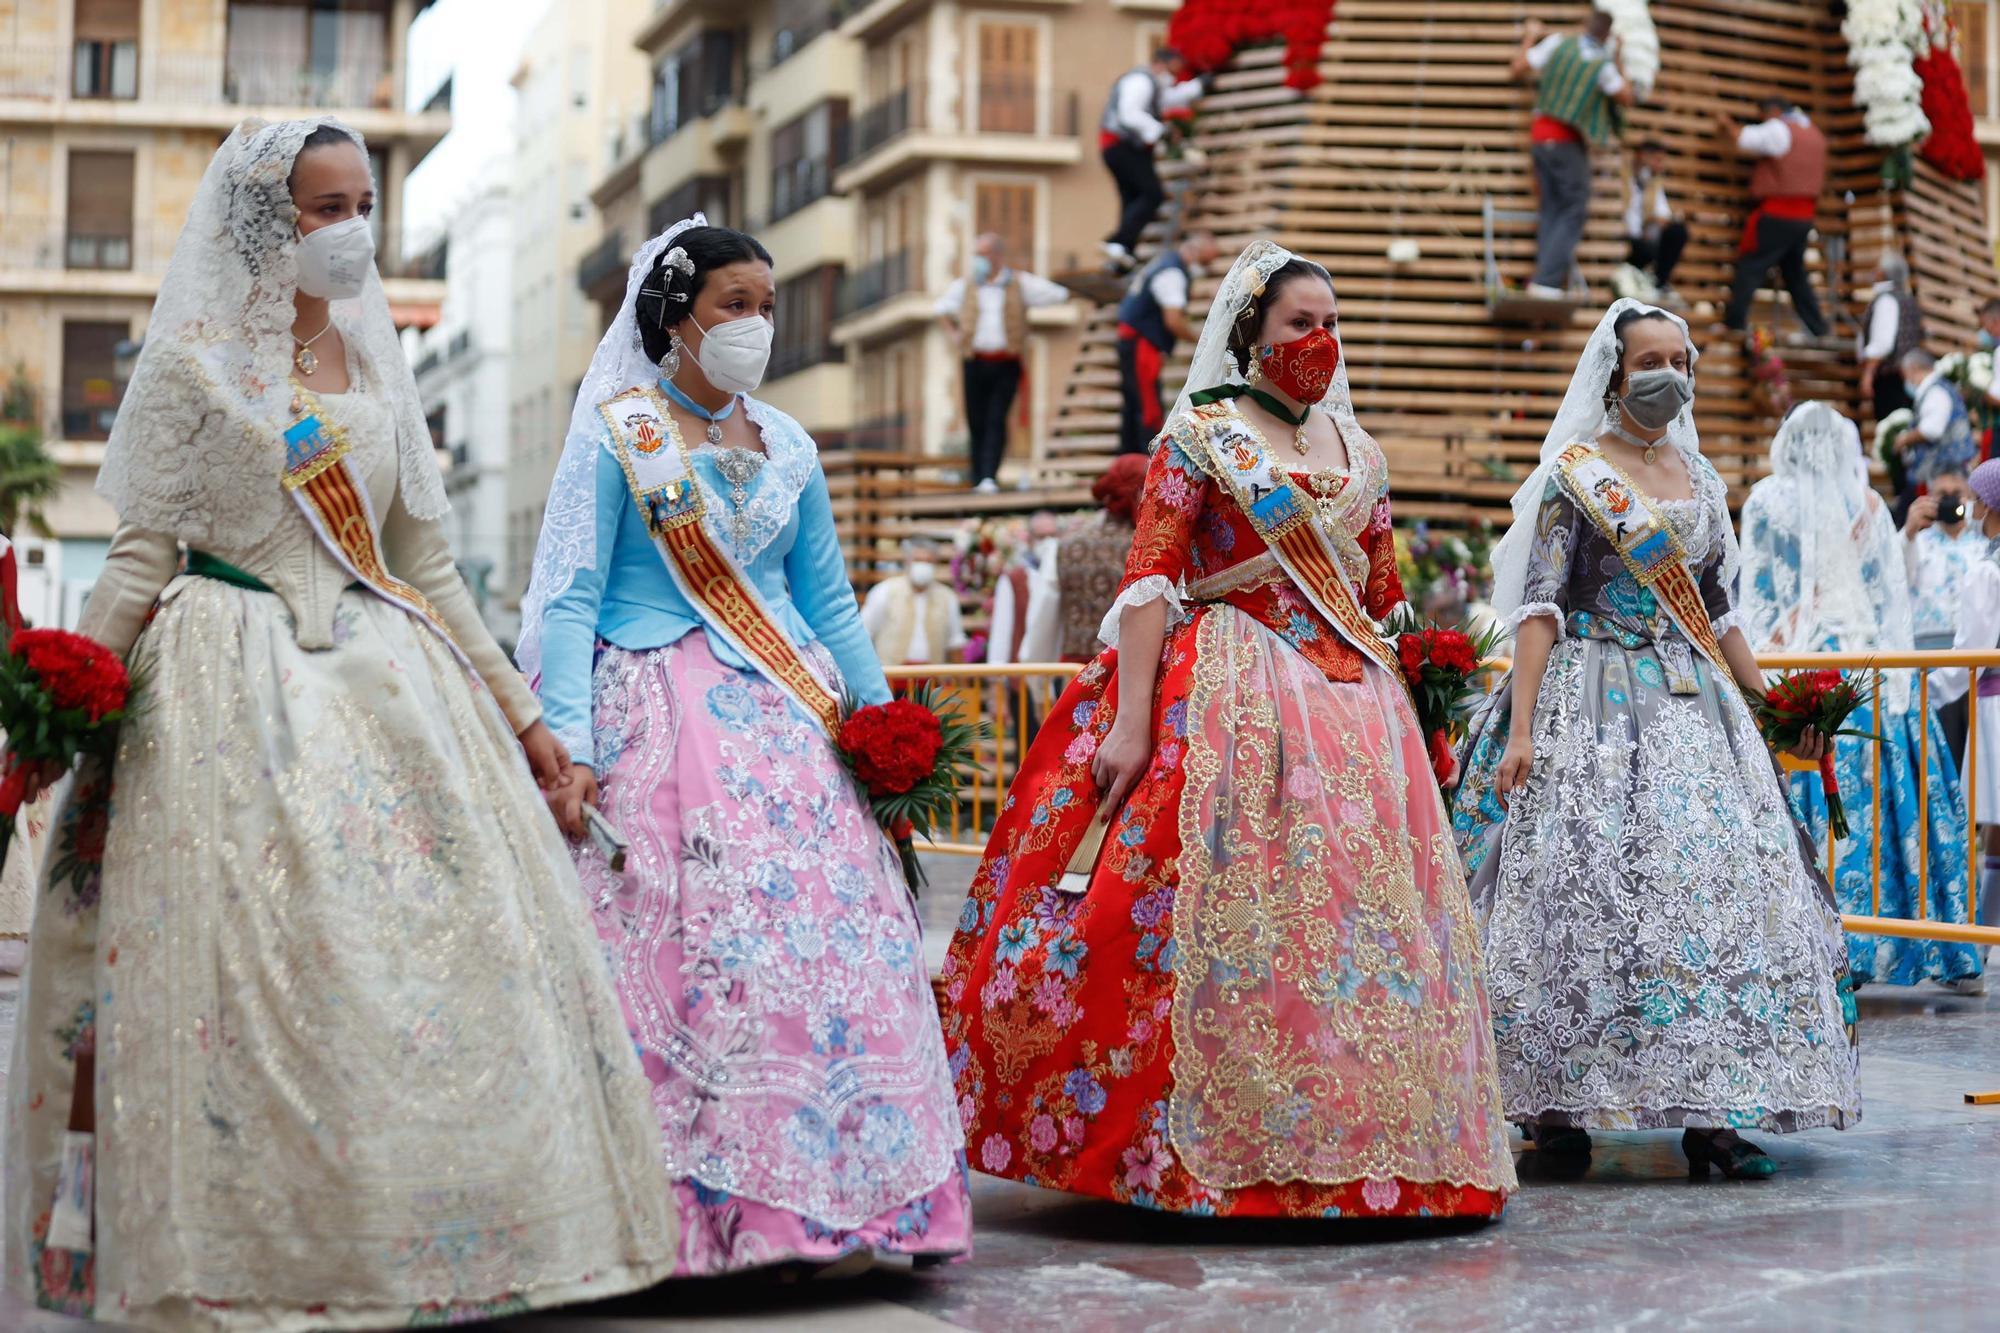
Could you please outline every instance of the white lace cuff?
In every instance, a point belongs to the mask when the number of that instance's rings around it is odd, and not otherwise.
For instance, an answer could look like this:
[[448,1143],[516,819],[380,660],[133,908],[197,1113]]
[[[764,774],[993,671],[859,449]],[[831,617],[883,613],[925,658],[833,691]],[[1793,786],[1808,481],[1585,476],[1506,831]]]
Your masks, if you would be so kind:
[[1137,580],[1119,594],[1101,622],[1098,638],[1108,647],[1117,648],[1119,639],[1120,623],[1123,611],[1130,607],[1142,606],[1163,599],[1168,603],[1168,622],[1178,619],[1182,611],[1182,601],[1179,590],[1174,581],[1163,575],[1152,575]]
[[1561,606],[1551,602],[1524,603],[1506,618],[1504,625],[1505,637],[1512,638],[1527,619],[1541,616],[1553,618],[1558,641],[1565,636],[1565,618]]
[[1712,627],[1717,641],[1725,636],[1733,629],[1742,629],[1747,636],[1748,632],[1744,612],[1740,609],[1733,609],[1724,615],[1713,620]]

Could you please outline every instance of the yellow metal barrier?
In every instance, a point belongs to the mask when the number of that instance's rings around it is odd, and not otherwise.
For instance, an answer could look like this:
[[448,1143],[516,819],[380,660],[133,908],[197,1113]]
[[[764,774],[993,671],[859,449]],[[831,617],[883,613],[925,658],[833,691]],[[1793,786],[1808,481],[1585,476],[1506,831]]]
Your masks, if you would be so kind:
[[[1843,915],[1843,924],[1852,932],[1985,945],[2000,945],[2000,928],[1929,920],[1929,727],[1919,729],[1918,862],[1914,890],[1915,919],[1883,917],[1881,913],[1883,846],[1881,838],[1883,743],[1880,721],[1883,671],[1910,668],[1918,671],[1916,705],[1920,717],[1929,715],[1929,671],[1942,668],[1967,668],[1975,673],[1984,668],[2000,668],[2000,651],[1951,649],[1919,652],[1769,654],[1759,657],[1759,665],[1768,670],[1836,669],[1868,672],[1878,734],[1872,748],[1874,830],[1872,913]],[[1981,841],[1976,799],[1979,709],[1970,706],[1965,769],[1960,779],[1967,811],[1967,920],[1977,919]],[[1829,833],[1827,864],[1833,866],[1836,851]],[[1976,680],[1970,689],[1976,706]],[[1787,759],[1787,767],[1800,767]]]
[[[930,682],[942,688],[948,704],[990,724],[992,734],[979,753],[979,774],[946,830],[924,849],[947,854],[978,856],[1036,730],[1058,694],[1082,667],[1077,664],[1023,664],[1000,666],[943,664],[929,667],[895,667],[887,672],[892,683]],[[1884,670],[1917,670],[1917,706],[1923,714],[1929,711],[1929,670],[1951,667],[2000,668],[2000,651],[1940,650],[1904,653],[1814,653],[1765,655],[1759,664],[1768,670],[1833,669],[1868,672],[1875,716],[1879,717]],[[2000,928],[1928,920],[1930,837],[1919,838],[1914,920],[1881,916],[1882,843],[1878,836],[1873,849],[1873,912],[1842,917],[1846,928],[1855,932],[2000,946]],[[1979,717],[1977,707],[1970,709],[1966,767],[1962,779],[1968,816],[1968,921],[1976,917],[1981,842],[1976,810]],[[1882,809],[1882,739],[1872,746],[1874,828],[1880,830]],[[1919,784],[1919,828],[1928,831],[1928,781]],[[1928,727],[1920,729],[1920,773],[1928,774],[1930,735]],[[1494,680],[1512,663],[1498,657],[1483,665]],[[1832,866],[1835,850],[1829,834],[1828,865]],[[1794,770],[1813,767],[1784,760]]]
[[1025,663],[1002,666],[947,664],[888,668],[886,673],[893,686],[927,682],[941,690],[946,706],[989,724],[991,734],[978,751],[978,775],[953,812],[949,827],[935,840],[919,843],[923,850],[951,855],[982,856],[985,842],[1036,731],[1056,698],[1083,665]]

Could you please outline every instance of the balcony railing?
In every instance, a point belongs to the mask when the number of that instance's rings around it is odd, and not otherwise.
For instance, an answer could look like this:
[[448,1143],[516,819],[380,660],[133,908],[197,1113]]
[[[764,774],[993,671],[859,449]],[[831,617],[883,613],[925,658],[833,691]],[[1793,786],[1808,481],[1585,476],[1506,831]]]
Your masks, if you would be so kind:
[[755,73],[762,74],[782,63],[803,49],[818,37],[835,28],[861,7],[863,0],[829,0],[805,14],[793,17],[774,32],[766,65]]
[[768,379],[774,381],[819,365],[841,360],[841,352],[828,337],[814,337],[802,345],[791,347],[781,347],[775,350],[767,374]]
[[769,221],[775,222],[791,215],[832,193],[832,176],[845,154],[837,150],[828,158],[801,158],[784,167],[774,170]]
[[629,267],[629,254],[622,231],[614,230],[582,257],[579,263],[577,275],[578,288],[587,293],[594,291],[600,283],[615,274],[623,274]]
[[129,229],[121,233],[93,233],[72,231],[66,236],[65,267],[75,269],[127,271],[131,269],[133,259],[132,238]]
[[[320,109],[392,109],[398,105],[396,72],[378,63],[338,62],[324,68],[300,65],[296,49],[249,50],[239,45],[225,56],[211,53],[141,52],[134,100],[180,106],[252,105]],[[53,101],[77,97],[74,48],[45,45],[18,45],[0,49],[0,97]],[[88,92],[82,100],[95,100],[105,94]],[[127,89],[119,86],[115,94],[123,100]]]
[[851,316],[873,308],[911,289],[916,266],[912,251],[904,250],[877,260],[863,267],[847,277],[843,285],[839,307],[842,317]]
[[91,227],[73,226],[61,216],[11,214],[0,227],[0,269],[62,271],[159,273],[164,270],[177,238],[177,230],[165,226],[112,227],[101,224]]
[[922,95],[919,89],[903,88],[865,109],[854,124],[853,139],[854,155],[857,159],[886,145],[918,126],[921,120]]

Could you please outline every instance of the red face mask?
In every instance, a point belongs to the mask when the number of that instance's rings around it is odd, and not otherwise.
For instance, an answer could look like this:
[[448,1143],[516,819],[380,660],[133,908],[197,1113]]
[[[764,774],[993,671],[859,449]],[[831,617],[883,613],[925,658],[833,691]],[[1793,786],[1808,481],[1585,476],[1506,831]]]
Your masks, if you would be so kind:
[[1283,394],[1297,402],[1309,405],[1319,402],[1329,389],[1340,360],[1340,344],[1332,330],[1322,327],[1287,343],[1266,345],[1258,350],[1258,364],[1264,379]]

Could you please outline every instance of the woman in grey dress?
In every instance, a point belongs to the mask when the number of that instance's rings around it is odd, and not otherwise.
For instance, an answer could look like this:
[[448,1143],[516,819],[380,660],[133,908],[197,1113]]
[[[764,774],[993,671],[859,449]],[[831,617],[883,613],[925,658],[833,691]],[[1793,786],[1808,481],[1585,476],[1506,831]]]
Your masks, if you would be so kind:
[[[1536,472],[1514,500],[1515,522],[1495,554],[1496,609],[1516,631],[1515,671],[1472,721],[1453,821],[1483,929],[1505,1109],[1553,1159],[1581,1167],[1591,1132],[1681,1127],[1692,1175],[1716,1165],[1732,1178],[1769,1176],[1776,1163],[1735,1131],[1844,1127],[1859,1118],[1846,955],[1831,894],[1790,814],[1774,763],[1745,699],[1763,683],[1730,601],[1737,559],[1722,480],[1701,456],[1692,416],[1694,350],[1679,318],[1630,300],[1607,312],[1585,353]],[[1809,734],[1797,753],[1816,759],[1825,741]]]

